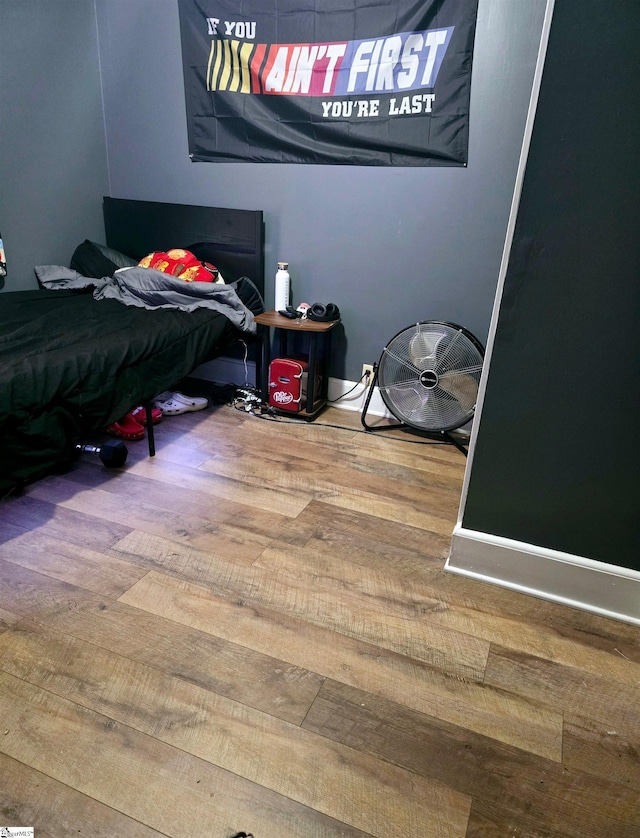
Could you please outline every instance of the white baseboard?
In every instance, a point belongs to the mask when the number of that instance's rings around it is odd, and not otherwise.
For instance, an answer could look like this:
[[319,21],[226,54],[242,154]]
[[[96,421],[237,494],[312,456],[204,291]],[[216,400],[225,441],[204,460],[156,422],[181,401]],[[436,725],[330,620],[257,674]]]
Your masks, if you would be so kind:
[[[368,392],[364,384],[330,377],[328,383],[328,398],[333,407],[362,413]],[[367,413],[379,417],[393,418],[382,399],[378,388],[374,387]]]
[[445,566],[446,570],[481,581],[490,583],[640,626],[640,572],[534,545],[467,529],[457,524],[453,534],[451,552]]

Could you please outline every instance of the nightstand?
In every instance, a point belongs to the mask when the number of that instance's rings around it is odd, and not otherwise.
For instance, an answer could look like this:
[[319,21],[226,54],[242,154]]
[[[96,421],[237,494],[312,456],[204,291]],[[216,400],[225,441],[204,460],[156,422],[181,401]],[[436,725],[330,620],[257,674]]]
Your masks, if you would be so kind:
[[[279,357],[288,357],[290,341],[295,334],[304,333],[308,338],[308,349],[306,353],[309,372],[307,384],[307,407],[298,413],[286,412],[288,416],[309,421],[314,420],[327,403],[328,383],[326,368],[332,331],[341,321],[320,322],[301,318],[290,319],[279,314],[275,309],[256,316],[255,321],[262,329],[262,349],[260,383],[263,402],[268,403],[269,367],[271,359],[271,328],[279,341]],[[316,394],[316,374],[320,380],[320,391]]]

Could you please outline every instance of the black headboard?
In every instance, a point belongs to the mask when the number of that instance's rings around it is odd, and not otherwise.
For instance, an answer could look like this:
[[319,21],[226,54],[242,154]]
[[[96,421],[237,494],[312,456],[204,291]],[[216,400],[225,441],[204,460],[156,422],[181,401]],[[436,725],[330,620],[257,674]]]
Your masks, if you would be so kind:
[[[201,258],[200,251],[207,251],[207,260],[217,265],[226,281],[233,281],[241,276],[249,276],[264,297],[264,224],[262,211],[244,210],[103,197],[103,211],[107,245],[137,260],[154,251],[164,251],[177,247],[194,251]],[[212,249],[202,247],[203,243],[208,243]]]

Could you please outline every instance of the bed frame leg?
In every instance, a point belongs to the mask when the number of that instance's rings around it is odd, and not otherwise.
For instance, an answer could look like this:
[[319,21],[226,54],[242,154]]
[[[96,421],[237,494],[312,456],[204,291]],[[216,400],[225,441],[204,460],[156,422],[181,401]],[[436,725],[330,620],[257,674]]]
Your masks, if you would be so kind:
[[152,419],[152,401],[148,401],[144,404],[146,416],[146,423],[148,443],[149,455],[151,457],[155,456],[155,448],[154,427]]

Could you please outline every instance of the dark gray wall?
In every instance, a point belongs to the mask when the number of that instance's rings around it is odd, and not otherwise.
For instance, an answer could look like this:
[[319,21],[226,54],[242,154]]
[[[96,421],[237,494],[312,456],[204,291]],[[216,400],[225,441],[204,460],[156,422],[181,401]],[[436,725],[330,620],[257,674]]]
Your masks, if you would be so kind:
[[4,286],[4,291],[23,290],[37,287],[33,268],[35,264],[52,263],[68,264],[74,247],[86,237],[104,238],[100,198],[108,188],[107,166],[94,0],[0,0],[0,225],[7,253],[8,273]]
[[640,462],[634,432],[639,409],[640,343],[638,324],[640,313],[640,174],[636,159],[640,141],[638,46],[640,39],[640,6],[621,0],[584,0],[579,4],[556,3],[509,266],[507,271],[463,515],[463,527],[640,571],[640,509],[638,485]]
[[405,169],[259,164],[191,163],[188,156],[177,0],[96,0],[112,197],[118,197],[264,210],[266,216],[267,303],[273,305],[273,277],[278,259],[289,260],[295,302],[337,302],[344,317],[344,336],[337,342],[331,375],[357,380],[362,364],[377,361],[386,342],[400,329],[421,319],[448,319],[464,324],[484,342],[489,324],[537,54],[546,0],[480,0],[472,83],[469,168],[415,168]]

